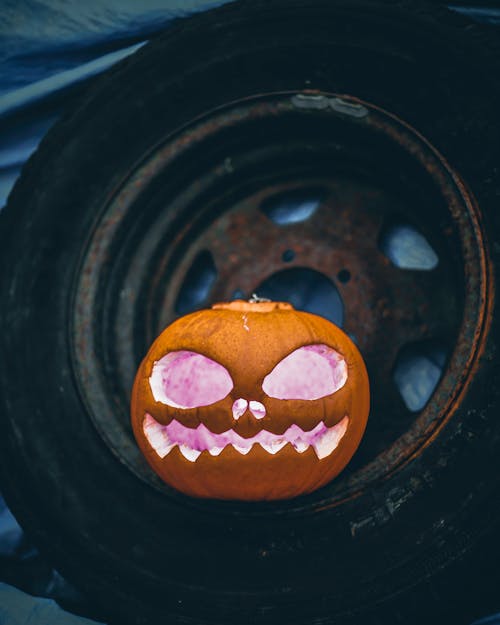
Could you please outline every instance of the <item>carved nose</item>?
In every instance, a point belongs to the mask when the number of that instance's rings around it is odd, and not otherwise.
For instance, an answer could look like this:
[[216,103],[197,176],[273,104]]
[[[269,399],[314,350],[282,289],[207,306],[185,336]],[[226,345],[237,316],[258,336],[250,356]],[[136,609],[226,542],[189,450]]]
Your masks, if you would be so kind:
[[257,401],[250,401],[249,404],[249,408],[254,417],[258,419],[262,419],[266,414],[266,410],[263,404]]
[[244,414],[247,409],[248,405],[248,401],[242,398],[240,398],[234,401],[232,408],[233,417],[236,421],[237,420]]
[[233,417],[237,421],[246,411],[248,407],[253,416],[257,419],[262,419],[266,414],[266,410],[263,404],[257,401],[251,400],[249,403],[246,399],[240,398],[233,403],[232,409]]

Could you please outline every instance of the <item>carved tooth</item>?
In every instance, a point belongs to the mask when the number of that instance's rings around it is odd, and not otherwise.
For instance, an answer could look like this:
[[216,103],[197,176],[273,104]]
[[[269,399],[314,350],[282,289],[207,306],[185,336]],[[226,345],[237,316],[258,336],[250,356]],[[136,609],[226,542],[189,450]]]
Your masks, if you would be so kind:
[[260,442],[259,444],[269,453],[273,455],[275,454],[283,448],[287,443],[287,441],[283,439],[278,439],[272,441],[268,444]]
[[319,459],[322,459],[330,455],[336,448],[347,430],[348,420],[347,416],[334,426],[330,428],[322,435],[318,436],[316,440],[311,443]]
[[166,431],[166,427],[160,424],[149,415],[147,415],[143,423],[143,431],[149,443],[160,457],[163,458],[172,450],[175,445],[175,443],[170,440]]
[[201,453],[201,451],[197,450],[195,450],[187,446],[183,445],[179,445],[179,448],[183,456],[188,460],[192,462],[195,462]]
[[302,453],[308,449],[309,445],[308,443],[300,439],[297,439],[291,442],[294,448],[298,453]]
[[214,456],[218,456],[221,453],[224,448],[222,447],[212,447],[208,449],[210,455]]
[[156,452],[162,459],[175,447],[175,443],[168,443],[164,442],[161,446],[156,446],[158,447],[154,448]]
[[252,446],[253,445],[242,445],[232,444],[233,447],[240,453],[244,455],[245,455],[251,450]]
[[272,445],[275,450],[276,450],[275,453],[281,450],[287,443],[287,441],[283,439],[280,439],[276,441],[273,441]]
[[334,435],[327,431],[316,440],[312,444],[318,458],[318,459],[322,459],[330,455],[336,447],[339,439]]

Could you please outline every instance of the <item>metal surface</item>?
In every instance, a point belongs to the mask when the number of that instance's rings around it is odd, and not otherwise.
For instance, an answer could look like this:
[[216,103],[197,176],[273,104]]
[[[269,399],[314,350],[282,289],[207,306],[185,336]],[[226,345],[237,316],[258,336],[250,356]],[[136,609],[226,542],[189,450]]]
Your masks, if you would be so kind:
[[[162,141],[114,191],[93,230],[75,283],[73,323],[71,329],[75,374],[88,411],[105,442],[128,467],[147,482],[173,497],[179,496],[158,481],[146,465],[136,447],[129,424],[128,401],[135,370],[153,338],[177,316],[176,302],[197,257],[213,258],[216,274],[203,307],[241,293],[249,296],[268,278],[284,269],[307,267],[330,279],[340,293],[344,308],[344,329],[355,338],[368,364],[373,400],[367,435],[350,466],[337,480],[300,504],[285,502],[251,509],[255,513],[296,509],[301,511],[333,506],[395,471],[430,442],[453,414],[477,362],[491,298],[482,229],[472,197],[441,156],[418,133],[393,116],[368,103],[344,96],[304,92],[300,94],[275,94],[240,102],[212,113]],[[424,410],[411,414],[397,392],[392,373],[397,355],[407,344],[438,338],[448,346],[448,359],[442,379]],[[383,228],[399,220],[411,224],[426,237],[440,259],[433,271],[410,271],[395,267],[379,248]],[[262,208],[280,194],[299,194],[310,189],[320,190],[321,201],[309,219],[286,225],[276,224]],[[223,509],[239,514],[243,510],[236,504]]]

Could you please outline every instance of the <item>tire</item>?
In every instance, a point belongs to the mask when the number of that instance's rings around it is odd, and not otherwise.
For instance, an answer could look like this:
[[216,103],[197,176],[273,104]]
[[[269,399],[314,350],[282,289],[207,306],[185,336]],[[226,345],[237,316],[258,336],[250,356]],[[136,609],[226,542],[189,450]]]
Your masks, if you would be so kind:
[[[182,21],[94,82],[79,106],[52,129],[26,166],[1,217],[1,321],[2,333],[0,470],[2,489],[16,516],[64,575],[100,605],[107,618],[116,623],[320,623],[465,623],[498,608],[499,505],[500,385],[498,362],[499,318],[496,301],[500,241],[498,198],[500,193],[497,47],[482,30],[443,8],[408,2],[261,0],[235,3]],[[134,448],[128,419],[128,382],[149,343],[164,323],[155,292],[166,292],[163,255],[173,242],[159,239],[141,269],[136,291],[124,292],[121,275],[135,271],[127,253],[140,247],[145,223],[160,214],[168,221],[175,208],[164,197],[195,187],[213,157],[230,168],[217,144],[198,153],[196,164],[181,154],[166,179],[155,172],[145,183],[137,173],[147,162],[153,171],[155,154],[210,111],[227,121],[223,107],[259,96],[298,93],[309,102],[346,107],[345,102],[321,94],[344,94],[398,119],[423,144],[432,145],[457,194],[465,197],[476,221],[451,257],[458,275],[470,275],[457,290],[457,302],[472,302],[471,315],[457,316],[457,347],[469,356],[461,370],[453,359],[426,409],[417,415],[421,430],[390,422],[393,439],[387,445],[372,413],[373,458],[361,450],[350,472],[319,492],[290,502],[248,505],[190,500],[157,483]],[[103,241],[107,209],[126,187],[132,209],[117,218],[120,235]],[[111,355],[123,348],[124,371],[116,365]],[[119,313],[121,298],[130,298],[130,314]],[[434,227],[424,208],[413,217]],[[447,230],[470,227],[456,219]],[[381,459],[387,448],[395,461]],[[142,195],[132,202],[133,187]]]

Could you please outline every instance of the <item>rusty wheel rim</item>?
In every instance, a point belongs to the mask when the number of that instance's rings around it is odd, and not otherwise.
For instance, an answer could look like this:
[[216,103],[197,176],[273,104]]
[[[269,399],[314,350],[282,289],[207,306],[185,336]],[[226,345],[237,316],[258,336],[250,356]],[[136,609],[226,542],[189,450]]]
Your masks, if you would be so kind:
[[[490,272],[483,230],[475,201],[457,173],[425,138],[399,118],[369,103],[345,95],[306,92],[273,94],[247,99],[213,111],[160,141],[112,193],[91,233],[74,282],[70,335],[74,371],[81,397],[96,428],[115,455],[144,482],[187,505],[208,506],[224,514],[256,514],[306,513],[338,505],[398,471],[430,445],[458,408],[480,358],[492,298]],[[218,276],[199,307],[256,290],[271,276],[294,267],[306,269],[327,277],[342,295],[346,331],[354,335],[366,359],[373,387],[373,407],[364,443],[345,472],[321,491],[293,501],[257,505],[192,501],[163,484],[149,469],[135,444],[128,418],[128,400],[135,370],[153,338],[179,314],[179,294],[194,263],[205,251],[212,255]],[[391,378],[395,360],[404,345],[442,335],[451,348],[441,378],[425,408],[412,415],[405,411]],[[380,251],[380,234],[385,226],[403,215],[421,229],[439,252],[439,268],[432,272],[403,272]],[[321,199],[311,217],[285,229],[268,218],[265,210],[272,198],[315,191]],[[428,202],[417,215],[418,199]]]

